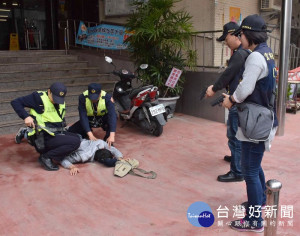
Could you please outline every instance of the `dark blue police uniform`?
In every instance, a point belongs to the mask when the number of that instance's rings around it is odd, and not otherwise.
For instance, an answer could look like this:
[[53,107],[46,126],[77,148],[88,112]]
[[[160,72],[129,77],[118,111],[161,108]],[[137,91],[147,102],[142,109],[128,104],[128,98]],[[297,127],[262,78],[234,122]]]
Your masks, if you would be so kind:
[[[41,154],[39,160],[43,166],[47,170],[57,170],[59,167],[50,161],[53,160],[59,162],[65,157],[77,149],[80,145],[80,137],[76,134],[64,131],[65,118],[62,118],[63,122],[59,125],[63,126],[60,130],[58,126],[55,129],[55,123],[52,124],[48,122],[46,125],[45,129],[51,129],[55,135],[51,135],[43,130],[39,133],[42,133],[44,137],[44,149],[41,151],[36,148]],[[11,104],[13,108],[18,115],[23,120],[30,116],[24,108],[27,107],[32,109],[38,114],[44,114],[44,104],[41,97],[45,92],[48,96],[48,92],[42,91],[44,92],[33,92],[32,94],[22,97],[20,97],[12,101]],[[50,89],[54,103],[57,98],[55,94],[59,95],[60,97],[59,93],[63,94],[63,98],[66,93],[66,88],[63,84],[59,83],[54,83],[50,88]],[[58,110],[59,104],[53,104],[57,112]],[[63,89],[63,93],[59,92]],[[34,144],[34,139],[32,144],[36,147]],[[31,116],[36,119],[32,114]],[[62,100],[64,104],[64,100]],[[35,135],[33,138],[37,136]]]
[[[107,93],[102,97],[99,95],[103,92],[101,89],[101,84],[93,83],[88,86],[88,91],[87,91],[79,96],[79,103],[78,108],[79,112],[80,120],[75,123],[70,127],[68,131],[71,132],[80,134],[84,138],[88,138],[87,133],[92,131],[92,128],[102,127],[103,130],[106,131],[105,137],[102,139],[106,140],[110,136],[110,132],[116,132],[117,115],[116,114],[114,105],[111,100],[111,95]],[[102,115],[99,111],[99,103],[102,98],[105,102],[105,111]],[[89,112],[87,109],[87,104],[90,102],[93,110],[93,114],[89,116]],[[96,101],[98,102],[91,102],[91,100]]]

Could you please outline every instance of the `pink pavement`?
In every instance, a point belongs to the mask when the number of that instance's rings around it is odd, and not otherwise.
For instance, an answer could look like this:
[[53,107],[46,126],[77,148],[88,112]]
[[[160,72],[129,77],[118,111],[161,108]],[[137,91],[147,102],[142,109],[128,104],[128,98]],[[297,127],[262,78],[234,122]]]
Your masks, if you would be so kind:
[[[113,176],[113,168],[108,168],[96,163],[79,164],[80,172],[77,176],[70,176],[68,170],[62,168],[58,171],[51,172],[43,170],[37,161],[38,155],[32,147],[24,141],[20,145],[15,144],[13,135],[0,136],[0,235],[129,235],[188,235],[253,235],[253,233],[238,233],[225,224],[233,219],[233,206],[241,203],[246,200],[245,182],[229,183],[221,183],[216,180],[218,175],[227,173],[230,165],[223,160],[223,156],[230,154],[227,145],[226,128],[224,124],[177,113],[167,124],[161,137],[155,137],[143,133],[134,125],[118,126],[115,146],[123,152],[126,157],[135,158],[140,161],[140,167],[146,170],[154,170],[157,174],[157,179],[146,179],[130,175],[120,178]],[[266,179],[278,179],[283,185],[280,195],[280,205],[293,205],[293,219],[278,217],[286,225],[277,227],[278,235],[299,235],[300,227],[299,201],[300,191],[299,159],[300,151],[300,115],[286,114],[285,136],[275,138],[271,152],[264,155],[263,163]],[[206,228],[192,226],[187,219],[187,208],[196,201],[206,202],[212,208],[215,219],[213,226]],[[219,205],[229,207],[229,218],[218,218],[218,210]],[[97,136],[102,138],[104,132],[98,129]],[[289,220],[293,220],[293,226],[288,225]],[[217,225],[222,219],[223,226]]]

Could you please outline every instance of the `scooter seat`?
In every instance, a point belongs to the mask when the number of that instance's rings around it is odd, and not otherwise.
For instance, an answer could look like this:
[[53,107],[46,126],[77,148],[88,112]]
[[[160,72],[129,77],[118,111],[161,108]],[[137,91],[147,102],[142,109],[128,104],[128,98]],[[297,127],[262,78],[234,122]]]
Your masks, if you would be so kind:
[[146,86],[132,90],[133,91],[129,94],[129,98],[132,99],[134,97],[140,92],[146,89],[154,87],[152,86],[154,85],[149,85],[147,86]]

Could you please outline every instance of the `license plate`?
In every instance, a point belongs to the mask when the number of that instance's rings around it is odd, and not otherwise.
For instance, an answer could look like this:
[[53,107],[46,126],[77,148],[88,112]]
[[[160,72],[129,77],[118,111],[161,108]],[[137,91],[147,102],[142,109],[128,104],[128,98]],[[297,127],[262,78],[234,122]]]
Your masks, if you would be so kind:
[[156,116],[157,115],[165,112],[165,108],[163,104],[160,104],[153,107],[150,107],[149,109],[152,116]]

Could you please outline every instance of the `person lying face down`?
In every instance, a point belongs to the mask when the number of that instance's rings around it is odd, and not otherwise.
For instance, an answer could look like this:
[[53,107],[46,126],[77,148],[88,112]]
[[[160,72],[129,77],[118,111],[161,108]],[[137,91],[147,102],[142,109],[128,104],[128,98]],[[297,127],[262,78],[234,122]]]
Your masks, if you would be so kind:
[[65,168],[70,170],[70,175],[75,175],[79,172],[79,168],[73,164],[80,163],[91,162],[96,161],[110,167],[113,167],[117,161],[123,158],[123,154],[116,148],[112,146],[110,147],[105,141],[101,140],[92,141],[86,139],[82,139],[80,146],[78,149],[63,159],[60,164]]

